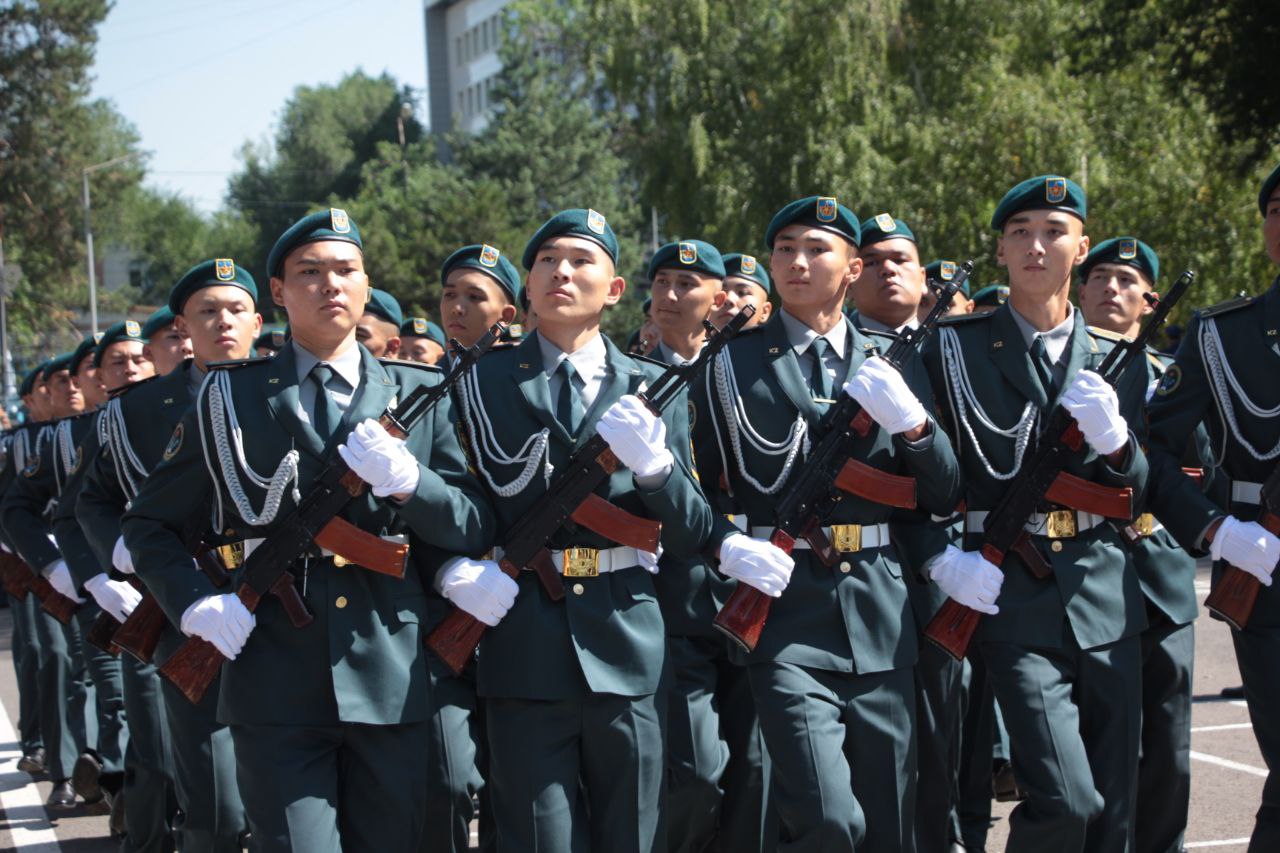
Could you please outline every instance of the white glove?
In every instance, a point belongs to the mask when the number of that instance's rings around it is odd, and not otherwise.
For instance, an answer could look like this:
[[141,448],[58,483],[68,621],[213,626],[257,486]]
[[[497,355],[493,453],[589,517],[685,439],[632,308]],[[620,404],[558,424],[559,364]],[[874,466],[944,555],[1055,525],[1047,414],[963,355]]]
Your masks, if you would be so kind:
[[657,574],[659,571],[659,564],[663,551],[662,545],[658,544],[656,552],[650,552],[642,550],[637,550],[638,565],[651,574]]
[[366,419],[352,430],[345,443],[338,447],[338,452],[345,463],[363,480],[371,486],[373,494],[377,497],[412,493],[416,490],[419,480],[418,462],[408,450],[403,440],[392,437],[375,419]]
[[948,545],[945,551],[929,563],[928,571],[931,578],[943,592],[958,603],[982,613],[993,615],[1000,611],[995,602],[1000,592],[1003,581],[1003,573],[977,551],[964,551],[954,546]]
[[1214,560],[1223,560],[1254,576],[1266,587],[1272,584],[1272,574],[1280,557],[1280,540],[1256,522],[1243,522],[1233,516],[1226,516],[1219,527],[1210,546],[1210,553]]
[[184,612],[180,621],[180,630],[186,635],[201,638],[213,644],[223,656],[233,661],[243,648],[250,633],[256,625],[256,619],[234,593],[207,596],[195,602]]
[[655,416],[636,395],[625,395],[612,405],[602,416],[597,426],[597,433],[604,438],[620,461],[639,478],[654,476],[667,472],[674,466],[674,459],[666,444],[665,422]]
[[926,410],[908,386],[901,373],[877,355],[864,362],[844,386],[844,392],[857,401],[882,428],[893,435],[914,429],[924,424],[927,418]]
[[1081,370],[1061,398],[1061,403],[1075,419],[1087,442],[1101,455],[1109,455],[1123,448],[1128,440],[1128,425],[1119,413],[1118,402],[1114,389],[1097,373],[1089,370]]
[[774,598],[779,597],[788,584],[794,567],[793,558],[767,540],[755,539],[743,534],[732,534],[723,540],[719,552],[721,573],[736,579]]
[[56,592],[78,603],[84,603],[85,600],[78,595],[76,585],[64,560],[59,559],[45,567],[42,573]]
[[117,538],[113,547],[112,558],[113,566],[119,571],[126,574],[135,574],[131,552],[126,547],[122,536]]
[[456,606],[490,627],[496,626],[507,613],[514,602],[519,589],[517,583],[505,574],[494,561],[458,558],[442,569],[439,584],[441,594]]
[[107,574],[99,573],[85,582],[84,587],[93,597],[101,609],[117,621],[123,623],[133,611],[141,600],[142,594],[127,582],[110,580]]

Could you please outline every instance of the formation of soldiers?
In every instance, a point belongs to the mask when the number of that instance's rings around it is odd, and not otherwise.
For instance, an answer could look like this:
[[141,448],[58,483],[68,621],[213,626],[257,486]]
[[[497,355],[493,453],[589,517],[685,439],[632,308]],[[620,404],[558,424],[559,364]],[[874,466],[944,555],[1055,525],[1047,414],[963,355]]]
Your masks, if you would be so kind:
[[[88,803],[109,811],[123,850],[438,851],[465,851],[479,802],[481,848],[505,851],[861,851],[982,849],[990,810],[993,740],[1007,732],[1004,791],[1015,798],[1008,848],[1021,851],[1179,851],[1187,819],[1195,558],[1215,560],[1215,580],[1262,587],[1233,636],[1255,732],[1269,767],[1280,758],[1280,603],[1270,581],[1280,553],[1269,477],[1280,454],[1280,287],[1196,312],[1174,357],[1149,349],[1117,377],[1103,363],[1137,336],[1164,282],[1155,250],[1131,235],[1090,243],[1084,190],[1053,174],[1017,183],[991,219],[1006,282],[970,292],[967,268],[951,260],[924,264],[912,228],[887,212],[863,221],[834,196],[804,197],[780,209],[764,231],[767,259],[682,239],[653,254],[647,320],[624,352],[600,332],[603,314],[625,296],[616,237],[605,215],[589,208],[558,212],[531,237],[517,266],[492,244],[466,245],[443,264],[439,327],[369,286],[359,227],[339,208],[306,215],[281,235],[268,257],[266,288],[232,258],[196,264],[146,323],[122,322],[30,372],[20,388],[27,420],[4,435],[0,535],[20,689],[21,769],[52,778],[51,810]],[[1077,438],[1060,459],[1073,493],[1045,491],[1008,554],[992,550],[985,526],[1054,436],[1043,426],[1066,415]],[[784,517],[820,448],[844,447],[833,489],[806,505],[800,530]],[[929,625],[948,599],[983,616],[967,655],[948,653]],[[1250,851],[1280,850],[1280,781],[1265,784]],[[1280,265],[1280,168],[1259,195],[1267,255]],[[259,306],[268,299],[287,314],[288,328],[263,332]]]

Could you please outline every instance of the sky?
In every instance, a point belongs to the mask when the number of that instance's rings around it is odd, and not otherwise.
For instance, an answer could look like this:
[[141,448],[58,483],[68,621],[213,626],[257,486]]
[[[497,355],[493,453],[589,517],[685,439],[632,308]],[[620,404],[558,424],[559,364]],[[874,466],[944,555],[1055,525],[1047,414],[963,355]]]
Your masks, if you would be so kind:
[[149,152],[147,184],[182,194],[206,214],[221,207],[228,177],[242,165],[237,154],[246,141],[260,142],[272,139],[278,116],[294,89],[301,85],[333,84],[357,68],[375,76],[386,70],[400,83],[414,86],[419,119],[427,123],[425,38],[422,0],[118,0],[99,31],[91,94],[109,100],[140,131],[141,148]]

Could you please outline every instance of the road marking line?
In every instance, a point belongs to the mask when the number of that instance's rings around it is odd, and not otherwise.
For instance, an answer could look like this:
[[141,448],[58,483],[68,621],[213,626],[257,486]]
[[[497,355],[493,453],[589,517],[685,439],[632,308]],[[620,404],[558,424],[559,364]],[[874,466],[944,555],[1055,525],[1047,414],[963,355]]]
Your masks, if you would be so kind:
[[1211,847],[1232,846],[1250,843],[1251,838],[1241,838],[1239,839],[1233,839],[1197,842],[1188,842],[1183,844],[1183,848],[1204,848]]
[[1189,754],[1191,758],[1253,775],[1264,778],[1268,776],[1268,771],[1264,769],[1192,750]]
[[[22,755],[20,744],[4,705],[0,701],[0,767],[13,768],[0,772],[0,804],[5,814],[4,826],[12,836],[14,849],[29,853],[60,853],[61,847],[45,812],[42,798],[30,775],[16,769],[16,762]],[[36,815],[34,820],[13,817],[29,812]]]
[[1199,732],[1246,729],[1252,729],[1252,723],[1234,723],[1232,724],[1210,725],[1193,727],[1189,730],[1194,733]]

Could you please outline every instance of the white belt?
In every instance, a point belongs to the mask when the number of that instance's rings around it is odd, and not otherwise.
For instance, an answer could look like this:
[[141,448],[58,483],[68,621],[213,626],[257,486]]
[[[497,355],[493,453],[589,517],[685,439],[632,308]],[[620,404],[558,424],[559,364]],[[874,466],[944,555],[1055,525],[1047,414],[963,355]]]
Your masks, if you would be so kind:
[[[1077,532],[1088,530],[1102,523],[1106,520],[1104,516],[1082,511],[1066,510],[1075,514]],[[982,533],[985,529],[985,521],[988,511],[966,511],[965,516],[965,533]],[[1025,529],[1032,534],[1047,535],[1046,530],[1048,518],[1048,514],[1036,512],[1032,514],[1025,525]]]
[[[265,541],[265,538],[248,538],[243,541],[243,559],[247,561],[248,557]],[[396,534],[379,536],[382,540],[399,544],[407,544],[408,539],[406,534]],[[320,548],[321,557],[330,557],[339,556],[327,548]]]
[[[596,559],[596,573],[605,573],[619,571],[641,565],[640,552],[636,548],[625,546],[620,546],[606,549],[589,549],[585,548],[569,549],[573,551],[593,551]],[[565,556],[566,552],[561,550],[553,550],[549,552],[553,563],[557,569],[566,574]],[[495,561],[502,559],[503,549],[495,548],[492,556]],[[656,571],[656,568],[648,571]]]
[[1262,483],[1239,481],[1233,481],[1231,489],[1231,499],[1236,502],[1257,505],[1261,505],[1261,495]]
[[[860,528],[860,546],[855,550],[864,550],[885,547],[890,544],[888,523],[861,525],[846,525]],[[773,527],[762,526],[749,528],[749,536],[760,539],[768,539],[774,531]],[[824,526],[821,530],[832,544],[836,543],[837,536],[832,527]],[[793,550],[806,550],[811,548],[809,544],[804,538],[797,538],[793,546]]]

